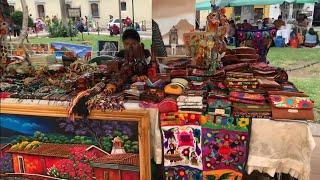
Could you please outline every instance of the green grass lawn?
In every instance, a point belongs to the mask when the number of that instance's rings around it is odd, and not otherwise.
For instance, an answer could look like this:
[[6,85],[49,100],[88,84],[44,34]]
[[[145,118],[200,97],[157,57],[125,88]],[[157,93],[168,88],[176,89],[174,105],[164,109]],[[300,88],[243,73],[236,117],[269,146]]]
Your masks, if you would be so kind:
[[289,77],[291,82],[292,81],[295,84],[298,89],[304,92],[308,95],[309,95],[311,99],[315,101],[316,119],[320,124],[320,78],[305,78],[293,77]]
[[[268,59],[272,65],[278,67],[282,67],[286,69],[290,69],[296,67],[301,67],[308,64],[315,62],[320,62],[320,48],[299,48],[295,49],[293,48],[287,47],[285,48],[271,48],[268,54]],[[316,120],[320,123],[320,78],[318,74],[320,73],[320,69],[316,67],[310,66],[312,67],[305,68],[298,71],[302,71],[303,77],[296,75],[295,76],[291,75],[289,76],[289,80],[294,83],[299,90],[304,92],[309,95],[311,99],[315,101],[316,116]]]
[[314,62],[320,62],[320,48],[292,48],[288,47],[284,48],[278,48],[273,47],[269,50],[268,57],[269,61],[270,59],[271,64],[278,67],[282,67],[287,68],[291,66],[298,66],[303,63],[304,65],[307,64]]
[[[64,38],[61,37],[57,38],[42,37],[36,38],[31,38],[29,39],[30,43],[49,43],[47,44],[54,42],[63,42],[75,44],[84,44],[83,40],[82,42],[81,34],[79,34],[77,35],[79,36],[71,38],[73,39],[72,42],[70,37]],[[84,41],[88,42],[93,48],[93,51],[97,51],[98,50],[97,43],[99,40],[110,41],[120,41],[120,37],[118,36],[113,36],[113,37],[105,35],[89,35],[86,33],[84,33]],[[144,44],[146,49],[151,49],[151,39],[149,40],[142,40],[142,41]],[[120,47],[122,46],[120,42]]]

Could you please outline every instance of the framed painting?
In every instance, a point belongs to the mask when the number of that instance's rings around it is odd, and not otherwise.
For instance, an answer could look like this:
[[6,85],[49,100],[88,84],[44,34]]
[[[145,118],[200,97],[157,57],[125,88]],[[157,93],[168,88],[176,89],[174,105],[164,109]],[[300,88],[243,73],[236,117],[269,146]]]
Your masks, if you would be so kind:
[[119,49],[118,41],[98,41],[98,46],[99,50],[98,55],[101,56],[109,55],[110,56],[115,56]]
[[0,177],[19,177],[31,179],[73,179],[120,180],[151,179],[149,121],[149,113],[146,111],[139,111],[107,112],[93,111],[88,119],[78,119],[74,121],[68,121],[66,108],[62,107],[27,105],[1,104],[1,131]]
[[70,58],[74,58],[74,57],[82,59],[86,61],[90,60],[91,58],[92,47],[83,45],[73,44],[61,42],[54,42],[52,43],[51,44],[51,50],[55,55],[56,59],[62,59],[62,56],[66,56]]

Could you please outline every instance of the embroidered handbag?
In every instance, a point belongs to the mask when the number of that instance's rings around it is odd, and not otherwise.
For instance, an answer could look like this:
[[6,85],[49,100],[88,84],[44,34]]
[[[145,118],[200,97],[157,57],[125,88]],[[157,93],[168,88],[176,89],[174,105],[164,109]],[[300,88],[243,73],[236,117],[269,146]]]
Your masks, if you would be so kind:
[[272,92],[269,96],[270,103],[271,105],[272,115],[272,119],[277,120],[281,119],[300,120],[314,120],[314,111],[313,113],[314,102],[308,97],[307,97],[302,93],[285,93],[286,95],[283,95],[284,93],[274,94],[276,92]]
[[171,78],[178,77],[186,77],[187,75],[187,70],[183,69],[177,69],[175,70],[171,70],[170,73]]
[[218,115],[229,116],[231,113],[231,102],[226,99],[208,99],[208,112],[209,114]]
[[258,78],[258,82],[260,87],[263,88],[273,88],[280,89],[281,87],[278,83],[271,79],[263,78]]
[[271,116],[271,109],[269,104],[258,105],[254,105],[239,103],[234,103],[232,104],[233,110],[233,115],[237,117],[244,117],[261,118],[270,118]]
[[165,95],[164,96],[164,91],[162,89],[158,89],[152,88],[150,89],[148,89],[140,95],[140,100],[149,102],[153,102],[157,103],[163,100]]
[[159,103],[158,108],[160,113],[176,112],[178,111],[178,108],[176,100],[168,98],[163,100]]

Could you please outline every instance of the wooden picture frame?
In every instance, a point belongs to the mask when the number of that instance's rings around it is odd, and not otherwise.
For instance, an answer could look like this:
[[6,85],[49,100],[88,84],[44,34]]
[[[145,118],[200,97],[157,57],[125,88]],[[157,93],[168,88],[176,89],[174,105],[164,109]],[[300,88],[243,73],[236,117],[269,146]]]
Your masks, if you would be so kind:
[[[138,122],[138,128],[139,162],[139,166],[140,180],[151,179],[151,169],[150,146],[150,126],[149,115],[148,111],[144,110],[134,111],[136,110],[127,110],[120,112],[104,112],[93,110],[88,119],[98,120],[105,121],[115,121],[134,122]],[[44,117],[58,117],[62,118],[67,117],[67,108],[62,106],[33,105],[21,104],[8,104],[0,103],[1,115],[16,115]]]

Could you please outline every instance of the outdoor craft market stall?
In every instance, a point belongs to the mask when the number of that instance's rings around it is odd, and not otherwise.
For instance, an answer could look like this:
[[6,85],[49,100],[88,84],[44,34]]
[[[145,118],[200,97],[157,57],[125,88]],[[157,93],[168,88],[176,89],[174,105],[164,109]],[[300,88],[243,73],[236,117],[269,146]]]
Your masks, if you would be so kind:
[[[88,63],[84,60],[67,61],[81,55],[81,59],[88,59],[91,53],[85,53],[87,47],[82,47],[83,52],[72,53],[64,50],[74,46],[59,47],[62,43],[54,43],[50,53],[64,51],[53,61],[47,58],[45,64],[15,56],[1,58],[1,143],[6,142],[1,147],[1,177],[21,177],[33,179],[73,179],[73,178],[126,180],[139,179],[144,180],[153,178],[168,179],[243,179],[254,170],[273,176],[277,173],[285,173],[302,180],[309,178],[311,153],[315,145],[307,123],[314,120],[313,101],[289,82],[287,73],[282,69],[271,66],[264,62],[258,48],[244,48],[228,49],[224,40],[228,25],[224,12],[216,8],[208,17],[207,32],[192,32],[184,34],[185,49],[188,54],[183,57],[155,57],[156,48],[152,47],[152,59],[147,63],[143,49],[128,50],[123,61],[108,60],[97,63]],[[155,174],[151,175],[151,158],[158,166]],[[1,47],[2,53],[8,55],[7,47]]]

